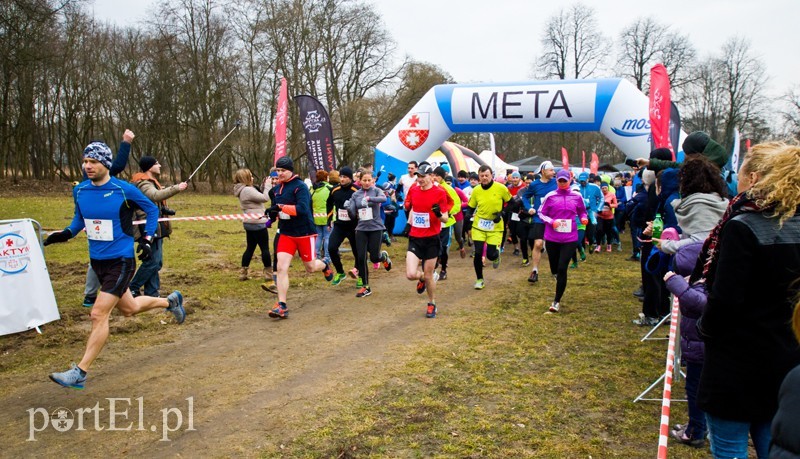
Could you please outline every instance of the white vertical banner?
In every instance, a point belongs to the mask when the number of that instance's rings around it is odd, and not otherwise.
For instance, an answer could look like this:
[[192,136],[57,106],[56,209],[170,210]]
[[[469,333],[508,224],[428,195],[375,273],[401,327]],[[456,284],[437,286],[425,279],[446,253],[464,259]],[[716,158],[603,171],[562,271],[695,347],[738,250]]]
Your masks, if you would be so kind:
[[54,294],[37,234],[30,219],[0,222],[0,336],[28,330],[49,322],[60,319]]

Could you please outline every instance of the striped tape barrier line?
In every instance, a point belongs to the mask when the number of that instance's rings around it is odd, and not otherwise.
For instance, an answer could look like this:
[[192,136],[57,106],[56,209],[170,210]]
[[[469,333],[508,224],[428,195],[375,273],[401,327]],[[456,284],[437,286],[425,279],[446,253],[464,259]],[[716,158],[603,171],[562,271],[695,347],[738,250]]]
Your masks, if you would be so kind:
[[676,339],[679,309],[679,301],[677,297],[673,297],[673,301],[669,334],[669,342],[666,363],[666,368],[662,402],[661,421],[657,459],[667,459],[667,446],[669,435],[670,409],[672,384],[675,360],[675,343]]
[[[259,214],[247,213],[245,214],[236,214],[222,215],[202,216],[180,217],[166,217],[157,219],[159,222],[166,221],[219,221],[242,220],[248,219],[255,220],[266,217],[264,214]],[[146,223],[146,220],[137,220],[132,222],[135,224],[142,224]]]

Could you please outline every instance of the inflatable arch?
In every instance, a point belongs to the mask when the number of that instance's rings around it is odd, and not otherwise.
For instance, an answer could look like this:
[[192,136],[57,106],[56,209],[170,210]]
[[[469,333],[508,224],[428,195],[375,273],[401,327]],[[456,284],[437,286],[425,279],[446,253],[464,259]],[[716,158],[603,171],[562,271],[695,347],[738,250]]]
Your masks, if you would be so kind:
[[[506,83],[456,84],[434,86],[391,131],[377,146],[375,152],[375,165],[399,176],[405,173],[407,162],[414,160],[420,162],[437,150],[455,132],[554,132],[599,131],[629,158],[647,157],[651,149],[648,98],[631,83],[623,79],[596,79],[592,80],[565,80]],[[680,132],[681,142],[687,134]]]

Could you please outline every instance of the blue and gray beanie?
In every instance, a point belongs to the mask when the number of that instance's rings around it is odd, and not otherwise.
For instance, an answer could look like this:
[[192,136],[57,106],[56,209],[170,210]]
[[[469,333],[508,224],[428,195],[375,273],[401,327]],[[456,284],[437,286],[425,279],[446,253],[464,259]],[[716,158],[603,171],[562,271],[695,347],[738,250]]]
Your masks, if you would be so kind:
[[107,169],[111,169],[113,155],[109,147],[105,143],[98,141],[93,141],[84,150],[83,157],[93,159],[104,165]]

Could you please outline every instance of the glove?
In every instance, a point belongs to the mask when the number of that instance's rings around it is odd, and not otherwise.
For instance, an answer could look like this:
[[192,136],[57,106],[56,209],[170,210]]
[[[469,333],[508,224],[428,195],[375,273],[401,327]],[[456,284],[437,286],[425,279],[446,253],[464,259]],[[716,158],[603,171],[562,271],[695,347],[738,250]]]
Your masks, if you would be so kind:
[[361,206],[363,207],[367,207],[369,204],[369,197],[363,197],[361,201]]
[[409,223],[406,223],[406,224],[402,233],[402,234],[404,237],[408,237],[410,232],[411,226]]
[[152,254],[152,250],[151,241],[145,238],[140,238],[138,242],[138,246],[136,252],[141,254],[138,255],[138,259],[143,262],[151,258]]
[[475,209],[468,206],[465,208],[464,208],[462,212],[463,212],[465,220],[469,221],[472,217]]
[[350,201],[348,198],[343,204],[342,208],[344,209],[348,209],[350,205]]
[[161,210],[162,215],[165,216],[172,216],[176,215],[176,211],[166,207],[162,207]]
[[70,231],[65,229],[59,232],[55,232],[50,234],[45,240],[43,244],[45,246],[54,243],[59,243],[68,241],[72,236]]
[[588,219],[586,218],[582,218],[580,221],[582,225],[587,225],[588,223]]
[[441,218],[442,217],[442,213],[440,209],[440,207],[438,203],[434,203],[436,204],[433,204],[432,209],[431,209],[437,218]]
[[269,216],[265,224],[265,228],[269,229],[270,228],[274,222],[274,220],[270,217]]
[[496,223],[500,223],[502,220],[502,211],[494,213],[494,217],[493,222]]

